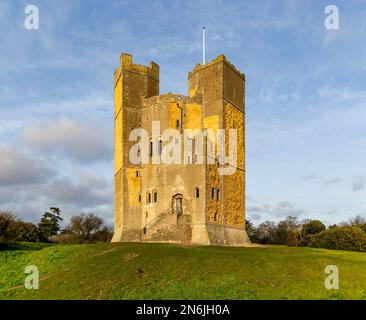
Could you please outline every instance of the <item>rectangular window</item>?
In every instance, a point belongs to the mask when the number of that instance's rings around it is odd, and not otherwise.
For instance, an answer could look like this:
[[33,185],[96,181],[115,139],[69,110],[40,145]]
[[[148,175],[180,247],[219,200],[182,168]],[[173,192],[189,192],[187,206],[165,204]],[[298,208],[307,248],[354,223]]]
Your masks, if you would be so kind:
[[197,186],[195,189],[195,198],[199,198],[200,194],[199,193],[199,189]]
[[215,199],[215,188],[212,188],[212,199]]
[[158,155],[161,155],[162,153],[162,140],[159,140],[158,143]]
[[218,188],[216,191],[216,200],[219,201],[220,199],[220,191]]
[[153,154],[153,143],[154,142],[150,141],[149,146],[149,156],[151,157]]
[[196,153],[194,154],[193,163],[197,163],[197,154]]
[[186,164],[191,164],[191,159],[190,155],[187,155],[186,158]]

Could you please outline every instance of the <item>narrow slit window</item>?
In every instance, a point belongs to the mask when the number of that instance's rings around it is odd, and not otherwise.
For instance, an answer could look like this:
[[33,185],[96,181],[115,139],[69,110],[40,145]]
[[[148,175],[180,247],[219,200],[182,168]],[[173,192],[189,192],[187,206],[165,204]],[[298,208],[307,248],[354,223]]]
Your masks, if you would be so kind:
[[160,138],[158,141],[158,155],[161,155],[162,153],[162,141]]
[[187,155],[186,158],[186,164],[191,164],[191,159],[190,155]]
[[200,191],[198,187],[196,187],[195,190],[195,198],[199,198],[200,194],[200,192],[198,191]]
[[150,140],[149,145],[149,156],[151,157],[153,154],[153,144],[152,140]]

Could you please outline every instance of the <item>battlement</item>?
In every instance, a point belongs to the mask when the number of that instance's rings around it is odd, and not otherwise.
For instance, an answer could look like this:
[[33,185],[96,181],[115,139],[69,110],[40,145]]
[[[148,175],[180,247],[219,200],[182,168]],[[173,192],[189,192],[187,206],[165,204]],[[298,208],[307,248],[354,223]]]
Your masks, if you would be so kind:
[[159,65],[154,62],[150,61],[149,66],[139,65],[141,64],[134,64],[132,55],[131,55],[127,53],[122,53],[120,56],[120,65],[116,70],[114,74],[115,82],[115,84],[120,75],[122,71],[127,71],[136,73],[146,75],[158,81],[159,81]]
[[223,62],[228,66],[236,73],[242,78],[245,80],[245,74],[241,73],[233,64],[229,62],[225,56],[226,55],[219,55],[218,57],[214,59],[210,62],[203,65],[201,64],[196,64],[193,70],[192,71],[188,73],[188,79],[195,74],[195,73],[211,66],[218,63]]
[[143,106],[143,107],[147,107],[153,105],[161,103],[190,103],[197,103],[201,102],[197,100],[196,97],[194,99],[180,94],[166,93],[168,94],[164,94],[147,98],[143,98],[142,102]]

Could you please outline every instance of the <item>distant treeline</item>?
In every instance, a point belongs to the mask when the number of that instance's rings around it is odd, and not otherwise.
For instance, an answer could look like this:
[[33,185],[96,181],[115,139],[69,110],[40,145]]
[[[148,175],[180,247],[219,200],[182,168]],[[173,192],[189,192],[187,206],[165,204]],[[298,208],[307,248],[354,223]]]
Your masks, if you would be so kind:
[[35,242],[48,242],[71,243],[82,243],[105,242],[110,241],[114,231],[104,223],[103,219],[93,214],[82,214],[73,216],[65,229],[61,230],[60,223],[63,220],[60,209],[52,207],[49,211],[45,212],[42,216],[38,224],[34,224],[29,222],[25,222],[17,217],[10,211],[4,212],[0,211],[0,241]]
[[263,244],[277,244],[293,246],[304,246],[331,249],[366,252],[366,219],[360,215],[347,222],[343,222],[338,225],[334,225],[327,228],[320,220],[306,220],[300,221],[295,217],[290,217],[277,223],[269,221],[263,223],[256,227],[248,220],[246,220],[246,228],[248,235],[252,242]]
[[[249,220],[246,220],[246,228],[249,238],[253,243],[266,244],[276,244],[294,246],[304,246],[331,249],[366,252],[366,218],[359,216],[350,220],[350,221],[327,227],[320,220],[306,220],[300,221],[295,217],[289,217],[277,223],[271,221],[267,221],[255,227]],[[113,229],[105,224],[103,219],[94,214],[83,214],[72,216],[69,223],[62,231],[59,224],[63,220],[60,209],[53,207],[42,215],[38,224],[31,223],[22,221],[9,211],[5,212],[0,212],[0,241],[48,242],[67,243],[82,243],[109,242],[113,234]]]

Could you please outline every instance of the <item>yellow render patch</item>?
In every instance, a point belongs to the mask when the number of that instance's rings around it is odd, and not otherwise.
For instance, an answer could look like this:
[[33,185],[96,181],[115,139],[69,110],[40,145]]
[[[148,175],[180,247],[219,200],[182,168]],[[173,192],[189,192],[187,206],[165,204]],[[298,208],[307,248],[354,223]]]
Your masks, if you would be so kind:
[[227,104],[225,110],[225,125],[226,129],[225,136],[226,146],[225,144],[226,150],[226,154],[229,155],[229,147],[230,143],[229,138],[229,128],[237,129],[237,167],[244,171],[245,162],[244,154],[245,150],[244,137],[244,123],[243,112],[239,110],[230,104]]
[[215,136],[211,138],[210,134],[208,137],[210,140],[215,142],[215,153],[217,149],[217,140],[216,142],[217,136],[217,130],[219,129],[220,123],[220,119],[219,115],[213,115],[204,118],[204,129],[212,129],[214,132]]
[[122,227],[122,213],[123,199],[122,194],[123,194],[122,190],[123,184],[122,185],[123,174],[121,169],[115,176],[115,187],[114,202],[115,210],[114,208],[115,213],[114,220],[116,229]]
[[132,206],[139,206],[138,195],[140,192],[140,180],[139,176],[137,176],[136,172],[139,171],[137,168],[127,168],[126,172],[127,176],[128,185],[129,205]]
[[122,81],[120,76],[115,87],[114,91],[115,113],[115,117],[116,117],[121,108],[122,104]]
[[186,104],[185,108],[186,110],[185,124],[185,128],[194,130],[199,129],[201,129],[201,106],[197,104]]
[[215,131],[215,135],[216,134],[220,124],[220,119],[219,115],[213,115],[204,118],[204,128],[212,129]]
[[243,194],[245,193],[245,189],[244,162],[245,158],[244,131],[244,122],[243,113],[232,105],[228,103],[225,108],[226,146],[226,154],[229,155],[229,129],[233,128],[237,129],[237,171],[232,175],[225,176],[225,219],[227,224],[233,226],[242,228],[244,225],[244,219],[245,211]]
[[191,98],[195,96],[198,88],[196,85],[195,87],[193,87],[189,88],[189,93],[188,93]]
[[178,104],[176,103],[169,103],[168,109],[169,111],[169,128],[173,129],[177,129],[176,127],[176,123],[178,119],[179,121],[181,126],[181,121],[182,109],[176,105]]
[[225,219],[227,224],[236,227],[240,227],[240,228],[244,226],[244,199],[243,197],[245,185],[244,171],[238,170],[232,175],[225,176]]
[[[222,190],[220,190],[221,182],[221,177],[218,173],[218,168],[217,164],[209,164],[208,167],[208,181],[207,200],[209,221],[212,223],[218,223],[218,224],[222,223]],[[220,199],[216,200],[216,194],[218,188],[220,191]],[[213,200],[212,198],[212,189],[214,189],[215,197]]]
[[115,120],[115,139],[114,143],[115,163],[115,175],[122,167],[122,112],[120,112]]

